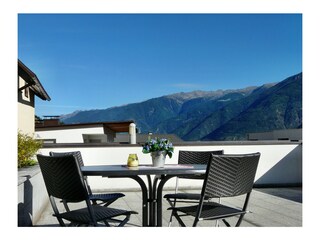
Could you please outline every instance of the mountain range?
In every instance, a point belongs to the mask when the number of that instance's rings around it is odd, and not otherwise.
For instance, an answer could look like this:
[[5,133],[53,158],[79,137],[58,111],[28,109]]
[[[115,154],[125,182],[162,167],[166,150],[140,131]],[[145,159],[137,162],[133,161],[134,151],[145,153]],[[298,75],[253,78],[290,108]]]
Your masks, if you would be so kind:
[[248,87],[243,89],[229,90],[183,92],[150,99],[144,102],[128,104],[128,105],[99,110],[78,111],[61,117],[61,121],[66,124],[111,121],[117,121],[134,120],[141,133],[166,133],[175,134],[184,140],[194,141],[227,140],[242,140],[246,139],[248,133],[259,132],[283,129],[302,128],[302,72],[293,76],[287,78],[277,83],[271,83],[256,87]]

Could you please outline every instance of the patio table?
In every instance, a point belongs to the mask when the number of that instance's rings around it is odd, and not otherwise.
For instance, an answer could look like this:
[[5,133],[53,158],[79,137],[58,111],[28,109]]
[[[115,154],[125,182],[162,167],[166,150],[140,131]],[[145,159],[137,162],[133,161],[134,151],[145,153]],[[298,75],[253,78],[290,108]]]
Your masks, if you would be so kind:
[[[130,178],[135,180],[140,185],[142,193],[142,226],[162,226],[162,191],[165,184],[170,178],[183,175],[201,175],[205,173],[206,169],[206,165],[192,164],[167,164],[162,168],[158,167],[154,167],[151,165],[140,165],[137,167],[132,168],[125,165],[103,165],[85,166],[81,167],[83,175],[90,176],[99,176],[113,178]],[[147,185],[141,177],[141,175],[147,176]],[[151,175],[155,175],[152,182]]]

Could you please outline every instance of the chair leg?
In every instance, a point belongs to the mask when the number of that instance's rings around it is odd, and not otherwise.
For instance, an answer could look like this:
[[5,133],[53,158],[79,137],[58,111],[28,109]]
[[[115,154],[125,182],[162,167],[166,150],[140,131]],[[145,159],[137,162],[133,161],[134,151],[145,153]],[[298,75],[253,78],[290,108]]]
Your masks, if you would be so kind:
[[109,227],[110,227],[110,225],[107,220],[105,220],[103,221],[106,226]]
[[52,196],[49,196],[49,200],[53,209],[54,212],[53,217],[54,215],[57,219],[61,227],[62,226],[66,226],[62,218],[58,216],[60,215],[54,199]]
[[[217,218],[216,222],[215,227],[219,227],[219,220]],[[218,203],[221,204],[221,198],[219,197],[218,199]]]
[[235,226],[238,227],[239,227],[242,221],[245,214],[241,214]]
[[[243,210],[245,213],[249,202],[249,201],[251,193],[250,191],[249,193],[247,193],[245,200],[245,202],[242,210]],[[241,214],[236,224],[236,227],[239,227],[242,221],[245,214],[244,212],[243,214]]]
[[103,206],[105,207],[109,206],[109,205],[117,200],[118,199],[113,199],[115,200],[111,200],[109,201],[104,203]]
[[121,222],[118,226],[119,227],[121,227],[125,225],[130,219],[130,214],[126,215],[126,218],[122,221]]
[[178,215],[176,210],[173,210],[172,212],[174,217],[176,218],[179,223],[180,226],[185,227],[186,227],[186,226],[182,220],[179,215]]
[[[175,190],[175,194],[177,194],[179,186],[179,177],[176,177],[176,183]],[[171,212],[171,213],[168,226],[169,227],[171,226],[173,217],[173,212]],[[167,200],[171,206],[171,207],[175,207],[176,205],[176,199],[174,199],[174,203],[172,205],[172,203],[168,198]]]
[[222,219],[222,220],[227,227],[230,227],[230,224],[224,219]]
[[197,219],[196,217],[193,224],[193,227],[196,227],[199,221],[198,217]]
[[[168,226],[169,228],[171,226],[173,217],[173,211],[171,211],[171,213]],[[172,203],[168,198],[167,202],[168,201],[171,206],[171,207],[175,207],[176,205],[176,200],[175,198],[173,205]]]
[[67,212],[71,211],[70,210],[69,208],[66,200],[62,200],[62,202]]

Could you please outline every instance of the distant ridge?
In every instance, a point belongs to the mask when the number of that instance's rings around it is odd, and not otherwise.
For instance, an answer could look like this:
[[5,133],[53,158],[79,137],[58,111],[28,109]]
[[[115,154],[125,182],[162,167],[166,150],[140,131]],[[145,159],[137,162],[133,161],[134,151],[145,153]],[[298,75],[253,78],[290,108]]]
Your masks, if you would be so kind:
[[190,140],[194,141],[205,140],[241,140],[246,139],[246,134],[250,132],[267,131],[272,130],[292,128],[299,128],[302,124],[302,72],[277,83],[270,83],[257,87],[249,87],[241,89],[231,90],[203,91],[183,92],[150,99],[139,103],[135,103],[99,110],[78,111],[71,114],[65,115],[61,118],[64,123],[78,123],[108,121],[121,121],[129,119],[134,120],[142,133],[152,132],[157,133],[166,133],[175,134],[184,140]]

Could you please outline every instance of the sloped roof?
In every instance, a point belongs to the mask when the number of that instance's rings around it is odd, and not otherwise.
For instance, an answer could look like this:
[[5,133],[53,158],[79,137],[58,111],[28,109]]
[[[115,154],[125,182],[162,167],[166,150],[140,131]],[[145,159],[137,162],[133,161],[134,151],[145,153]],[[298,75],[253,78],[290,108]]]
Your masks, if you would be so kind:
[[18,75],[22,77],[27,83],[35,94],[37,96],[43,100],[45,100],[50,101],[51,99],[47,92],[46,92],[38,78],[34,72],[33,72],[25,65],[18,59]]

